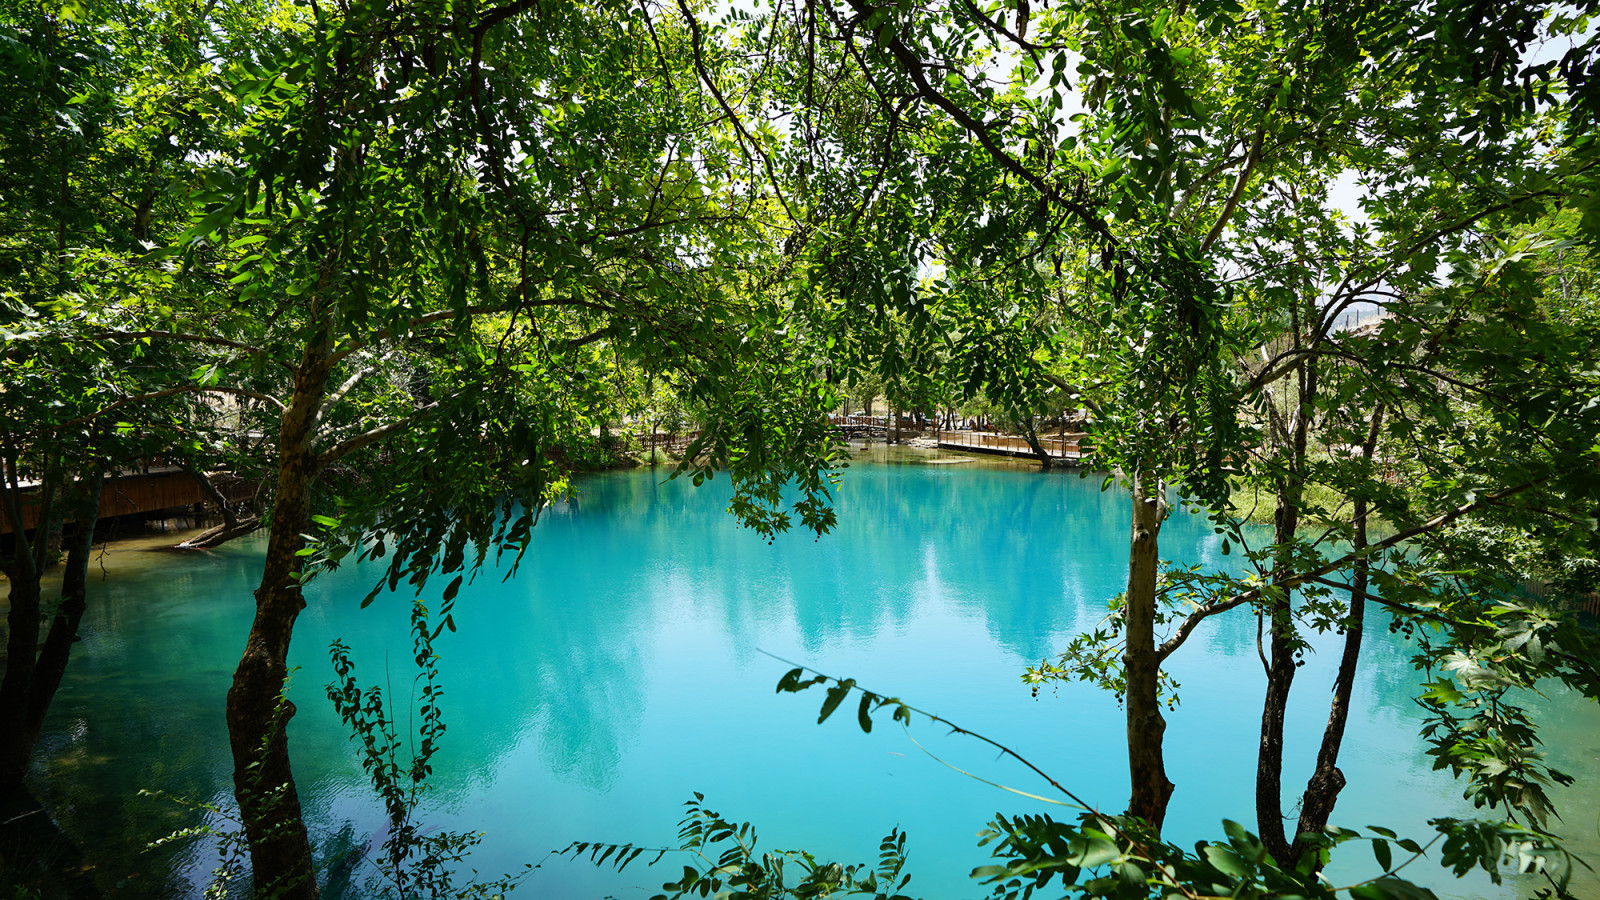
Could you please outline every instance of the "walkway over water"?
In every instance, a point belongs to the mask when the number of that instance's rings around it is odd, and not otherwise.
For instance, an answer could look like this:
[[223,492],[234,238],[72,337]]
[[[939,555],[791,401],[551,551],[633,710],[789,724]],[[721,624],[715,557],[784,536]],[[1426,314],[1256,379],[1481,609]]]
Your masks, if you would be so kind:
[[[210,501],[194,476],[180,468],[171,466],[153,466],[142,471],[108,474],[102,491],[99,514],[99,519],[193,509]],[[254,494],[253,486],[237,478],[213,474],[213,483],[231,503],[250,498]],[[37,523],[39,508],[37,493],[33,492],[31,496],[25,494],[21,511],[24,530],[32,530]],[[0,507],[0,534],[10,533],[14,528],[4,510]]]
[[[936,445],[939,449],[1037,459],[1037,454],[1023,436],[998,432],[964,429],[938,429],[903,415],[897,424],[887,416],[830,416],[832,429],[846,440],[889,441],[914,441],[923,446]],[[1093,452],[1082,448],[1080,442],[1085,436],[1081,431],[1039,435],[1039,442],[1054,464],[1075,467]],[[640,437],[640,446],[644,451],[664,450],[677,454],[684,453],[701,432],[696,431],[646,434]]]
[[[936,432],[937,445],[942,449],[1020,457],[1037,458],[1037,453],[1022,436],[991,432],[957,430]],[[1076,466],[1092,454],[1080,447],[1081,434],[1039,435],[1039,444],[1051,458],[1053,464]]]

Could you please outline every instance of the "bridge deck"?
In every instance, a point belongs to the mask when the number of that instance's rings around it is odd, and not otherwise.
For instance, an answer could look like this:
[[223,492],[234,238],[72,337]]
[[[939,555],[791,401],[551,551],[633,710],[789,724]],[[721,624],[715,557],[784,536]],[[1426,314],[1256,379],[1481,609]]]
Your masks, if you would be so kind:
[[[937,435],[938,446],[942,449],[1010,456],[1037,458],[1037,454],[1024,437],[992,432],[958,431],[940,431]],[[1079,436],[1049,436],[1041,435],[1038,442],[1054,462],[1071,466],[1078,465],[1088,454],[1082,451],[1079,444]]]

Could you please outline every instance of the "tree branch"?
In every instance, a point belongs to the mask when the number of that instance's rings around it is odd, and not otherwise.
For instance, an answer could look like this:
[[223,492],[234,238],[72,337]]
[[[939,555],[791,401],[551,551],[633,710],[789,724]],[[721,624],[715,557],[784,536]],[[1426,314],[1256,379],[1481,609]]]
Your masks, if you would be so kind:
[[459,312],[453,309],[440,310],[410,319],[397,328],[381,328],[364,340],[353,341],[332,352],[326,359],[326,363],[330,368],[355,353],[369,348],[376,344],[393,337],[398,333],[408,333],[421,326],[453,318],[459,314],[468,317],[490,313],[508,311],[503,304],[485,304],[466,308]]
[[92,333],[93,338],[111,338],[134,339],[157,338],[169,339],[189,343],[196,343],[235,349],[251,355],[266,355],[268,351],[264,348],[234,340],[213,335],[205,335],[154,329],[134,331],[105,330]]
[[[1442,226],[1424,235],[1390,256],[1390,262],[1376,270],[1376,274],[1350,291],[1350,295],[1360,295],[1375,288],[1400,262],[1441,237],[1467,230],[1489,216],[1516,208],[1521,205],[1541,198],[1562,196],[1564,185],[1534,192],[1486,207],[1473,214],[1448,225]],[[1346,286],[1350,284],[1352,275],[1346,275],[1333,295],[1337,296],[1346,292]],[[1570,175],[1577,175],[1583,173],[1596,164],[1591,163],[1580,167]]]
[[1312,579],[1313,582],[1351,594],[1356,599],[1371,601],[1406,614],[1428,619],[1449,627],[1458,623],[1438,613],[1406,605],[1377,595],[1364,590],[1358,590],[1352,585],[1326,578],[1320,577]]
[[1230,193],[1218,218],[1202,242],[1200,249],[1202,255],[1206,254],[1219,237],[1238,206],[1248,186],[1249,179],[1260,160],[1267,123],[1263,120],[1254,137],[1245,161],[1236,178],[1234,188]]
[[[214,335],[206,335],[155,329],[151,329],[129,332],[109,329],[93,333],[93,338],[142,339],[160,338],[182,342],[220,347],[236,350],[249,356],[270,357],[270,353],[266,348]],[[292,371],[292,365],[282,360],[273,359],[279,366]]]
[[125,406],[182,394],[213,393],[243,396],[262,401],[276,408],[281,412],[285,409],[284,404],[276,398],[266,394],[242,388],[193,384],[186,384],[122,398],[95,412],[30,432],[30,436],[47,434],[99,419]]
[[745,129],[742,121],[730,106],[706,69],[702,47],[703,42],[700,26],[697,18],[685,0],[678,0],[678,6],[691,34],[691,46],[694,66],[699,79],[706,87],[732,124],[739,138],[739,143],[748,163],[754,161],[751,157],[752,149],[760,158],[770,186],[776,198],[792,222],[798,225],[800,221],[784,196],[772,167],[770,157],[758,147],[754,147],[755,142]]
[[614,326],[609,325],[585,335],[567,340],[566,345],[570,348],[578,348],[594,342],[602,338],[613,334],[616,330]]
[[[952,117],[955,121],[974,136],[998,164],[1070,212],[1099,237],[1115,247],[1119,244],[1103,220],[1082,204],[1062,196],[1041,177],[1024,166],[997,143],[986,126],[934,87],[926,76],[927,64],[895,33],[885,35],[885,44],[915,85],[919,94]],[[877,9],[865,0],[847,0],[852,9],[864,19]]]
[[324,467],[355,451],[408,428],[429,415],[438,407],[438,403],[431,403],[412,414],[371,429],[341,442],[317,455],[318,465]]
[[[1412,538],[1436,530],[1465,516],[1534,487],[1546,481],[1548,477],[1530,481],[1483,497],[1471,503],[1446,511],[1423,523],[1401,531],[1358,552],[1353,552],[1325,564],[1268,585],[1288,590],[1308,582],[1312,582],[1374,552],[1389,548]],[[1262,588],[1254,588],[1224,600],[1197,608],[1186,617],[1177,630],[1158,650],[1158,659],[1163,661],[1182,645],[1200,622],[1209,617],[1261,598]]]
[[316,418],[320,421],[332,407],[338,403],[363,380],[378,369],[380,365],[392,356],[393,350],[382,354],[369,365],[361,367],[334,391],[323,400]]
[[1099,417],[1102,413],[1101,407],[1084,393],[1079,387],[1052,373],[1044,372],[1044,378],[1053,385],[1075,397]]

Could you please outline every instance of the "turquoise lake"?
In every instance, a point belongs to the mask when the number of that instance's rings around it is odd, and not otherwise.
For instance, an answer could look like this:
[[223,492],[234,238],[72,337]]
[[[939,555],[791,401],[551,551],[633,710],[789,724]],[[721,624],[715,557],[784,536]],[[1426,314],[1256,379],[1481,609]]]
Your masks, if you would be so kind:
[[[1049,786],[975,742],[918,720],[907,733],[883,714],[871,735],[860,732],[851,702],[821,727],[815,723],[823,692],[775,694],[790,659],[909,702],[1010,746],[1091,802],[1116,811],[1127,798],[1122,718],[1114,697],[1074,685],[1032,696],[1019,674],[1098,622],[1126,578],[1127,495],[1092,478],[986,463],[930,464],[949,458],[915,453],[853,464],[835,492],[840,525],[832,535],[786,534],[769,546],[726,514],[726,480],[696,488],[657,469],[617,472],[578,480],[576,500],[548,510],[514,580],[487,571],[459,595],[454,632],[438,639],[447,728],[424,821],[436,827],[487,832],[471,864],[489,876],[537,863],[517,896],[548,898],[646,897],[682,867],[674,858],[619,874],[547,855],[575,840],[673,845],[683,802],[701,791],[709,808],[754,824],[764,848],[804,848],[846,863],[874,861],[879,839],[897,825],[909,834],[911,893],[936,900],[985,896],[967,872],[989,861],[973,836],[998,811],[1074,815],[958,775],[951,765],[1028,792],[1046,794]],[[216,859],[205,845],[142,852],[146,842],[204,817],[168,800],[138,796],[141,789],[227,806],[232,782],[222,714],[225,693],[245,635],[264,541],[253,538],[205,555],[144,554],[136,565],[115,554],[93,591],[83,636],[47,726],[32,784],[124,897],[198,893]],[[291,743],[303,802],[317,840],[366,842],[383,829],[382,809],[326,696],[329,642],[339,637],[354,648],[360,680],[406,699],[413,677],[406,592],[357,608],[376,572],[348,566],[313,582],[294,638]],[[1168,718],[1168,768],[1176,787],[1167,833],[1180,844],[1220,836],[1223,816],[1250,824],[1261,689],[1255,620],[1242,609],[1206,624],[1170,662],[1183,702]],[[1429,817],[1472,815],[1457,786],[1422,756],[1408,647],[1375,610],[1341,765],[1350,780],[1333,820],[1357,828],[1379,823],[1425,839]],[[1545,711],[1551,755],[1580,781],[1559,795],[1578,848],[1600,851],[1600,711],[1559,692],[1535,701]],[[1327,687],[1337,655],[1329,638],[1299,674],[1289,728],[1287,790],[1302,788],[1326,714]],[[1236,565],[1203,519],[1178,514],[1162,530],[1162,557],[1211,566]],[[1531,883],[1457,882],[1425,860],[1405,872],[1445,896],[1510,898],[1527,894]],[[1341,885],[1371,871],[1371,852],[1356,846],[1329,873]],[[1585,874],[1577,892],[1600,897],[1600,880]]]

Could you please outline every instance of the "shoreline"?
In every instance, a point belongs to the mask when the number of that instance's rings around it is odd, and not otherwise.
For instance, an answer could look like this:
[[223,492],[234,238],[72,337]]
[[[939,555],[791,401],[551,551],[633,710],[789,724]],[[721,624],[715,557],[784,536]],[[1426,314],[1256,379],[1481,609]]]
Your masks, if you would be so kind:
[[[115,526],[105,529],[113,534],[102,542],[98,534],[90,564],[90,581],[106,579],[116,571],[139,571],[160,561],[161,555],[169,552],[188,553],[205,551],[176,551],[173,546],[204,531],[210,526],[195,525],[189,518],[159,520],[133,527]],[[57,563],[44,573],[41,584],[47,591],[59,587],[62,567]],[[9,609],[9,578],[0,572],[0,609]],[[144,564],[128,567],[136,562]]]

